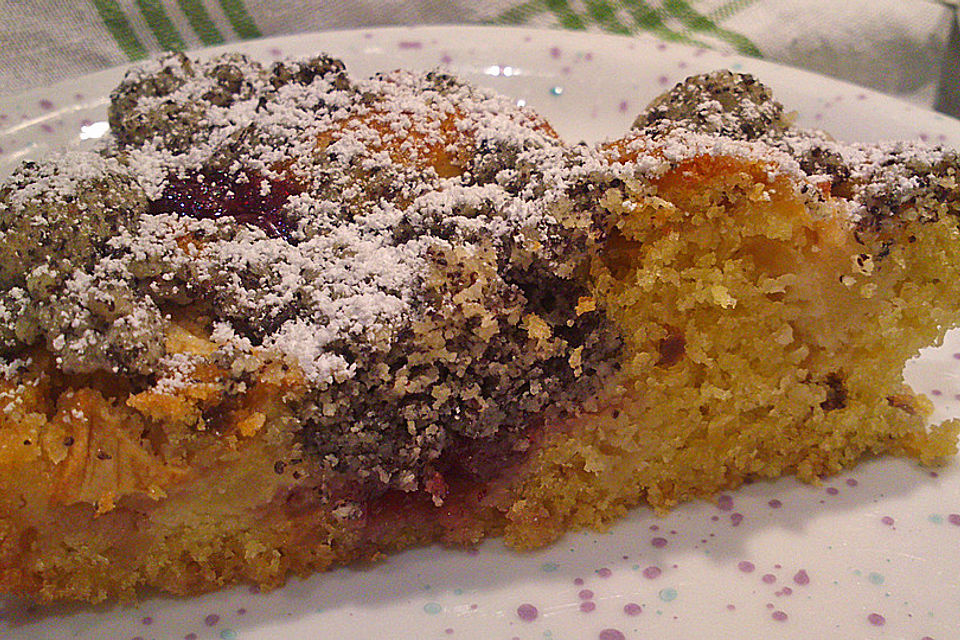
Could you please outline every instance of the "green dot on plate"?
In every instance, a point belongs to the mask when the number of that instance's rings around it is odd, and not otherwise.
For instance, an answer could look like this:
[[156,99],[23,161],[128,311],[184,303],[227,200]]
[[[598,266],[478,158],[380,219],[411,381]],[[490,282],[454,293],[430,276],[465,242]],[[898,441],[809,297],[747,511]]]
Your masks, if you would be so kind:
[[548,572],[556,571],[558,569],[559,565],[555,563],[551,562],[547,562],[541,565],[541,570]]
[[439,603],[431,602],[423,605],[423,610],[427,613],[433,615],[440,613],[442,611],[442,607]]
[[667,602],[673,601],[677,598],[678,594],[677,590],[671,587],[663,589],[659,591],[658,595],[661,600]]
[[943,519],[942,515],[938,514],[930,514],[927,519],[932,523],[938,525],[943,523]]
[[872,583],[877,585],[884,584],[885,578],[882,574],[875,572],[871,572],[868,576],[868,580]]
[[223,640],[234,640],[238,637],[235,631],[230,629],[225,629],[220,632],[219,637]]
[[562,86],[554,86],[549,89],[549,93],[554,96],[561,96],[564,90]]

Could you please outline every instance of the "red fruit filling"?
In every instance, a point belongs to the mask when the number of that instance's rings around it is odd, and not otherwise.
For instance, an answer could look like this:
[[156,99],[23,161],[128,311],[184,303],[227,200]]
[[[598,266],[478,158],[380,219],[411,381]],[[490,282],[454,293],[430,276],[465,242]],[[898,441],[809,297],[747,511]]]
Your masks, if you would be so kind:
[[301,188],[292,181],[269,179],[253,171],[234,174],[212,170],[192,171],[184,175],[169,175],[161,197],[149,203],[148,214],[171,213],[201,219],[218,219],[224,217],[231,217],[242,223],[258,227],[271,237],[292,241],[293,228],[283,213],[283,206],[289,197],[300,192]]

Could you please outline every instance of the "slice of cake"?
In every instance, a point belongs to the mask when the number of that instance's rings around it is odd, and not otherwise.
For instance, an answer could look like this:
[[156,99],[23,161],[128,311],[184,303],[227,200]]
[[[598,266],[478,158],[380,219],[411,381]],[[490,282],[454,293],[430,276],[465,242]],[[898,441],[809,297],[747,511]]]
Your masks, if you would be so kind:
[[955,451],[957,423],[926,428],[926,403],[902,384],[903,362],[956,322],[960,296],[951,286],[959,266],[956,217],[960,206],[956,154],[916,145],[846,146],[791,126],[767,90],[750,77],[721,73],[691,79],[650,106],[627,136],[596,148],[566,145],[535,113],[443,74],[390,73],[359,82],[330,57],[262,65],[235,55],[203,62],[175,55],[131,72],[111,97],[112,140],[96,153],[71,153],[21,168],[0,191],[0,350],[0,590],[41,600],[131,598],[143,585],[187,595],[241,580],[276,587],[291,573],[303,574],[422,543],[469,545],[496,534],[517,548],[546,544],[570,528],[601,527],[642,501],[660,509],[757,478],[792,473],[811,481],[870,455],[893,453],[932,462]]

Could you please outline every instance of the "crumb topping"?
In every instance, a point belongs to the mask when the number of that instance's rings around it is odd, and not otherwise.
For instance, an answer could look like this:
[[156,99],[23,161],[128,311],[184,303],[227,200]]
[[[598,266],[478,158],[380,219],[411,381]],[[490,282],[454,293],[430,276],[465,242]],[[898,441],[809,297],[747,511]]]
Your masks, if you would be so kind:
[[[555,205],[571,187],[565,168],[598,164],[590,149],[567,149],[548,125],[531,111],[444,74],[395,72],[356,82],[331,58],[276,63],[268,68],[235,54],[201,62],[175,54],[132,71],[113,94],[109,114],[114,137],[98,152],[63,155],[15,175],[2,193],[3,233],[22,250],[5,255],[0,314],[15,321],[3,326],[3,350],[11,358],[41,342],[66,373],[116,372],[165,390],[188,382],[197,357],[168,352],[164,338],[184,309],[209,321],[215,361],[226,363],[251,356],[281,359],[301,369],[309,389],[298,405],[304,446],[322,459],[329,473],[345,477],[343,492],[416,488],[436,469],[487,476],[525,446],[525,433],[549,406],[560,412],[591,390],[619,344],[600,311],[575,312],[577,296],[585,294],[586,247],[603,231],[584,214]],[[457,455],[458,448],[501,452],[490,459]],[[73,233],[64,221],[81,214],[81,233]]]
[[[603,244],[608,225],[597,202],[624,180],[645,181],[698,154],[761,157],[773,171],[794,175],[811,199],[825,199],[821,186],[848,200],[851,221],[870,227],[920,209],[925,217],[957,212],[956,153],[917,144],[843,145],[818,132],[798,130],[764,86],[749,76],[724,71],[691,78],[657,100],[636,120],[634,134],[614,143],[631,152],[630,162],[612,162],[602,147],[566,146],[544,120],[513,102],[442,73],[391,72],[360,81],[348,76],[342,63],[326,56],[265,66],[236,54],[199,62],[177,53],[137,68],[112,92],[109,113],[112,135],[98,151],[66,154],[23,167],[0,188],[0,362],[7,377],[15,374],[29,348],[42,344],[66,374],[116,373],[131,378],[134,392],[150,387],[171,390],[187,383],[199,357],[168,351],[166,339],[184,313],[205,325],[216,350],[208,357],[241,382],[249,360],[277,360],[302,371],[308,390],[296,400],[303,446],[322,461],[333,493],[348,497],[369,491],[426,489],[438,471],[487,478],[528,448],[528,430],[549,415],[572,411],[617,365],[620,340],[602,308],[588,304],[590,254]],[[666,343],[661,357],[669,362],[679,347]]]
[[[916,215],[932,219],[948,213],[959,215],[960,207],[956,188],[960,163],[956,151],[915,141],[896,141],[871,144],[839,142],[823,131],[799,128],[767,87],[750,75],[721,70],[688,78],[655,100],[636,119],[633,126],[643,140],[656,140],[668,159],[710,153],[763,158],[779,171],[787,172],[809,183],[830,185],[830,194],[846,201],[851,219],[861,226],[875,229],[901,218]],[[809,194],[816,198],[818,192],[812,189]]]

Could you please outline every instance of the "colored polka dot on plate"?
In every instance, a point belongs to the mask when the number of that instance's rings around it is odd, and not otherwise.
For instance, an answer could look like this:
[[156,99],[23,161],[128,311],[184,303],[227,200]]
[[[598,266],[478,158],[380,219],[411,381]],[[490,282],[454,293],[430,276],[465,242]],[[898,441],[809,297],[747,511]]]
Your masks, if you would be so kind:
[[887,622],[884,616],[878,613],[872,613],[867,616],[868,621],[871,625],[878,626],[882,626]]
[[532,604],[525,603],[518,606],[516,611],[519,618],[524,621],[533,621],[538,617],[539,613],[538,609]]

